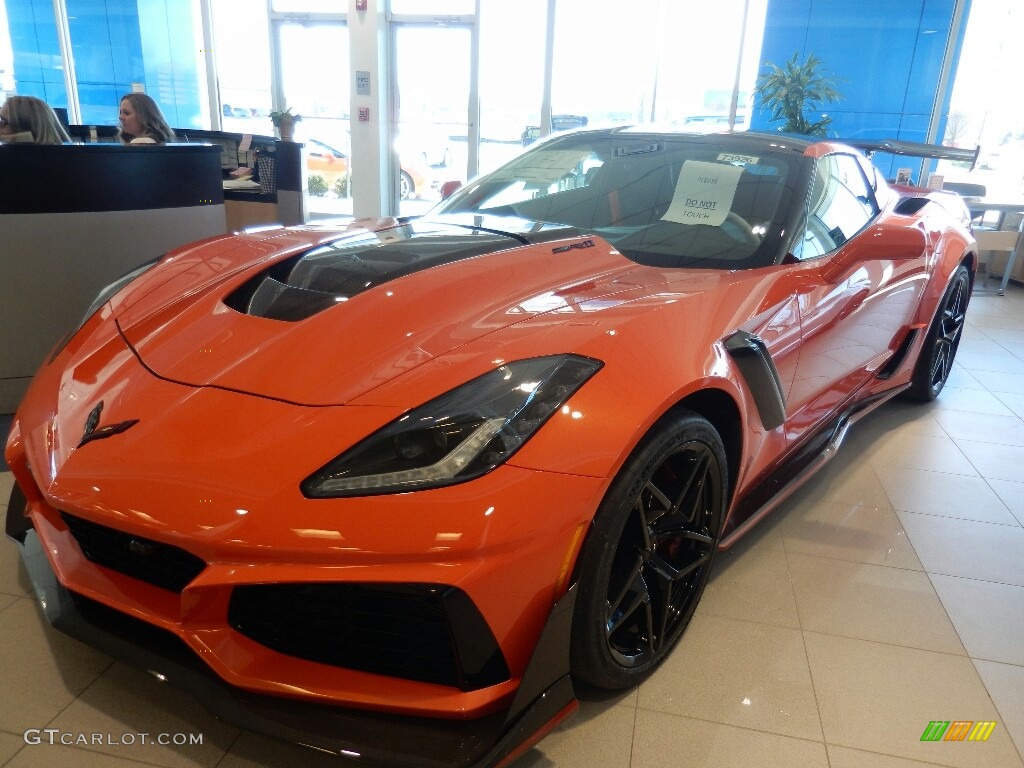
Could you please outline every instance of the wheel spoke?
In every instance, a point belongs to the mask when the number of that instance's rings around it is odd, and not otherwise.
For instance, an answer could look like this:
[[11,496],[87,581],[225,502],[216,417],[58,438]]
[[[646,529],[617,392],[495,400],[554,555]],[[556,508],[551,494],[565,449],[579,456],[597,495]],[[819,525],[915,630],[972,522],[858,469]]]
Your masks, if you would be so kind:
[[658,488],[653,479],[652,479],[647,482],[645,488],[655,499],[662,507],[666,511],[671,510],[672,504],[669,498]]
[[695,560],[679,569],[666,561],[659,555],[653,555],[648,564],[666,584],[682,581],[710,560],[710,552],[701,552]]
[[625,582],[624,586],[615,599],[609,603],[607,629],[608,636],[610,636],[618,629],[643,605],[650,602],[650,594],[643,577],[643,569],[644,561],[643,557],[639,557]]
[[691,473],[684,483],[682,488],[676,497],[676,502],[671,506],[672,512],[676,512],[686,506],[692,512],[688,522],[694,522],[697,511],[695,504],[686,504],[688,498],[695,489],[699,492],[703,490],[704,483],[707,478],[707,472],[710,460],[710,453],[705,450],[694,464]]
[[651,538],[651,530],[643,503],[642,495],[637,498],[634,508],[639,519],[639,526],[641,534],[641,549],[646,552],[651,550],[653,546]]

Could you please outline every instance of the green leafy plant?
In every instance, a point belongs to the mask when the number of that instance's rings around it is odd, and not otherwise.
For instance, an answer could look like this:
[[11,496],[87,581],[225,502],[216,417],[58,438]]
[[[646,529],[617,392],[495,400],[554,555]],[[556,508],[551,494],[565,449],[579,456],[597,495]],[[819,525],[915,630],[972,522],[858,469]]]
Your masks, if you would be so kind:
[[298,114],[293,114],[290,107],[280,111],[272,111],[270,114],[271,121],[275,127],[280,128],[281,124],[285,122],[298,122],[302,120],[302,116]]
[[349,196],[349,178],[347,173],[338,177],[334,183],[333,190],[334,195],[339,198],[345,198]]
[[839,81],[824,72],[821,60],[811,53],[801,64],[798,51],[792,57],[782,68],[771,62],[764,63],[766,71],[757,81],[756,92],[761,102],[771,113],[773,121],[785,121],[779,130],[783,132],[815,136],[826,136],[828,127],[833,120],[827,115],[821,114],[819,119],[813,122],[807,118],[807,113],[820,112],[821,106],[841,100],[841,95],[837,88]]
[[309,174],[307,181],[307,188],[309,196],[318,197],[325,197],[329,191],[329,186],[324,176],[317,174]]

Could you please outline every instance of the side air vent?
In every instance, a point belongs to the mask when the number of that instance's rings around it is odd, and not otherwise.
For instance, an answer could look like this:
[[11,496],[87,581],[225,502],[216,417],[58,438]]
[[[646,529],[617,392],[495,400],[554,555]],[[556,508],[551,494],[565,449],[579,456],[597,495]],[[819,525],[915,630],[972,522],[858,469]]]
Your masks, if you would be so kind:
[[903,215],[915,215],[926,205],[931,201],[926,197],[911,197],[901,199],[894,209],[896,214]]
[[918,329],[912,328],[907,333],[899,346],[892,356],[878,372],[875,377],[883,381],[889,378],[901,367],[918,335]]

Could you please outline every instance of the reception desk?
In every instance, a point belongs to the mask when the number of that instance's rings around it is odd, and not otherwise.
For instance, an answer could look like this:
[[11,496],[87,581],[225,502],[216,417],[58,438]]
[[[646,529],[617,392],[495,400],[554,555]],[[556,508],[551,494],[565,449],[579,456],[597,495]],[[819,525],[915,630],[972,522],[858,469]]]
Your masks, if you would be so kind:
[[186,243],[227,232],[219,147],[198,145],[127,146],[104,144],[49,146],[0,144],[0,341],[0,414],[14,412],[35,371],[54,345],[76,324],[101,289],[135,267]]

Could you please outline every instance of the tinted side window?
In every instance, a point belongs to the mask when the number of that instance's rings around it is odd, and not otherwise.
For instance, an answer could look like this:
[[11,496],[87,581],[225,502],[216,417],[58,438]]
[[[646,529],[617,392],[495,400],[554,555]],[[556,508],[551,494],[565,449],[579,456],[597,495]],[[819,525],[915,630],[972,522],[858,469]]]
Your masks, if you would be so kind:
[[808,218],[803,240],[798,246],[800,253],[793,254],[803,260],[823,255],[837,248],[864,228],[876,214],[877,210],[872,192],[867,183],[856,158],[850,155],[829,155],[816,161],[815,175],[808,203]]

